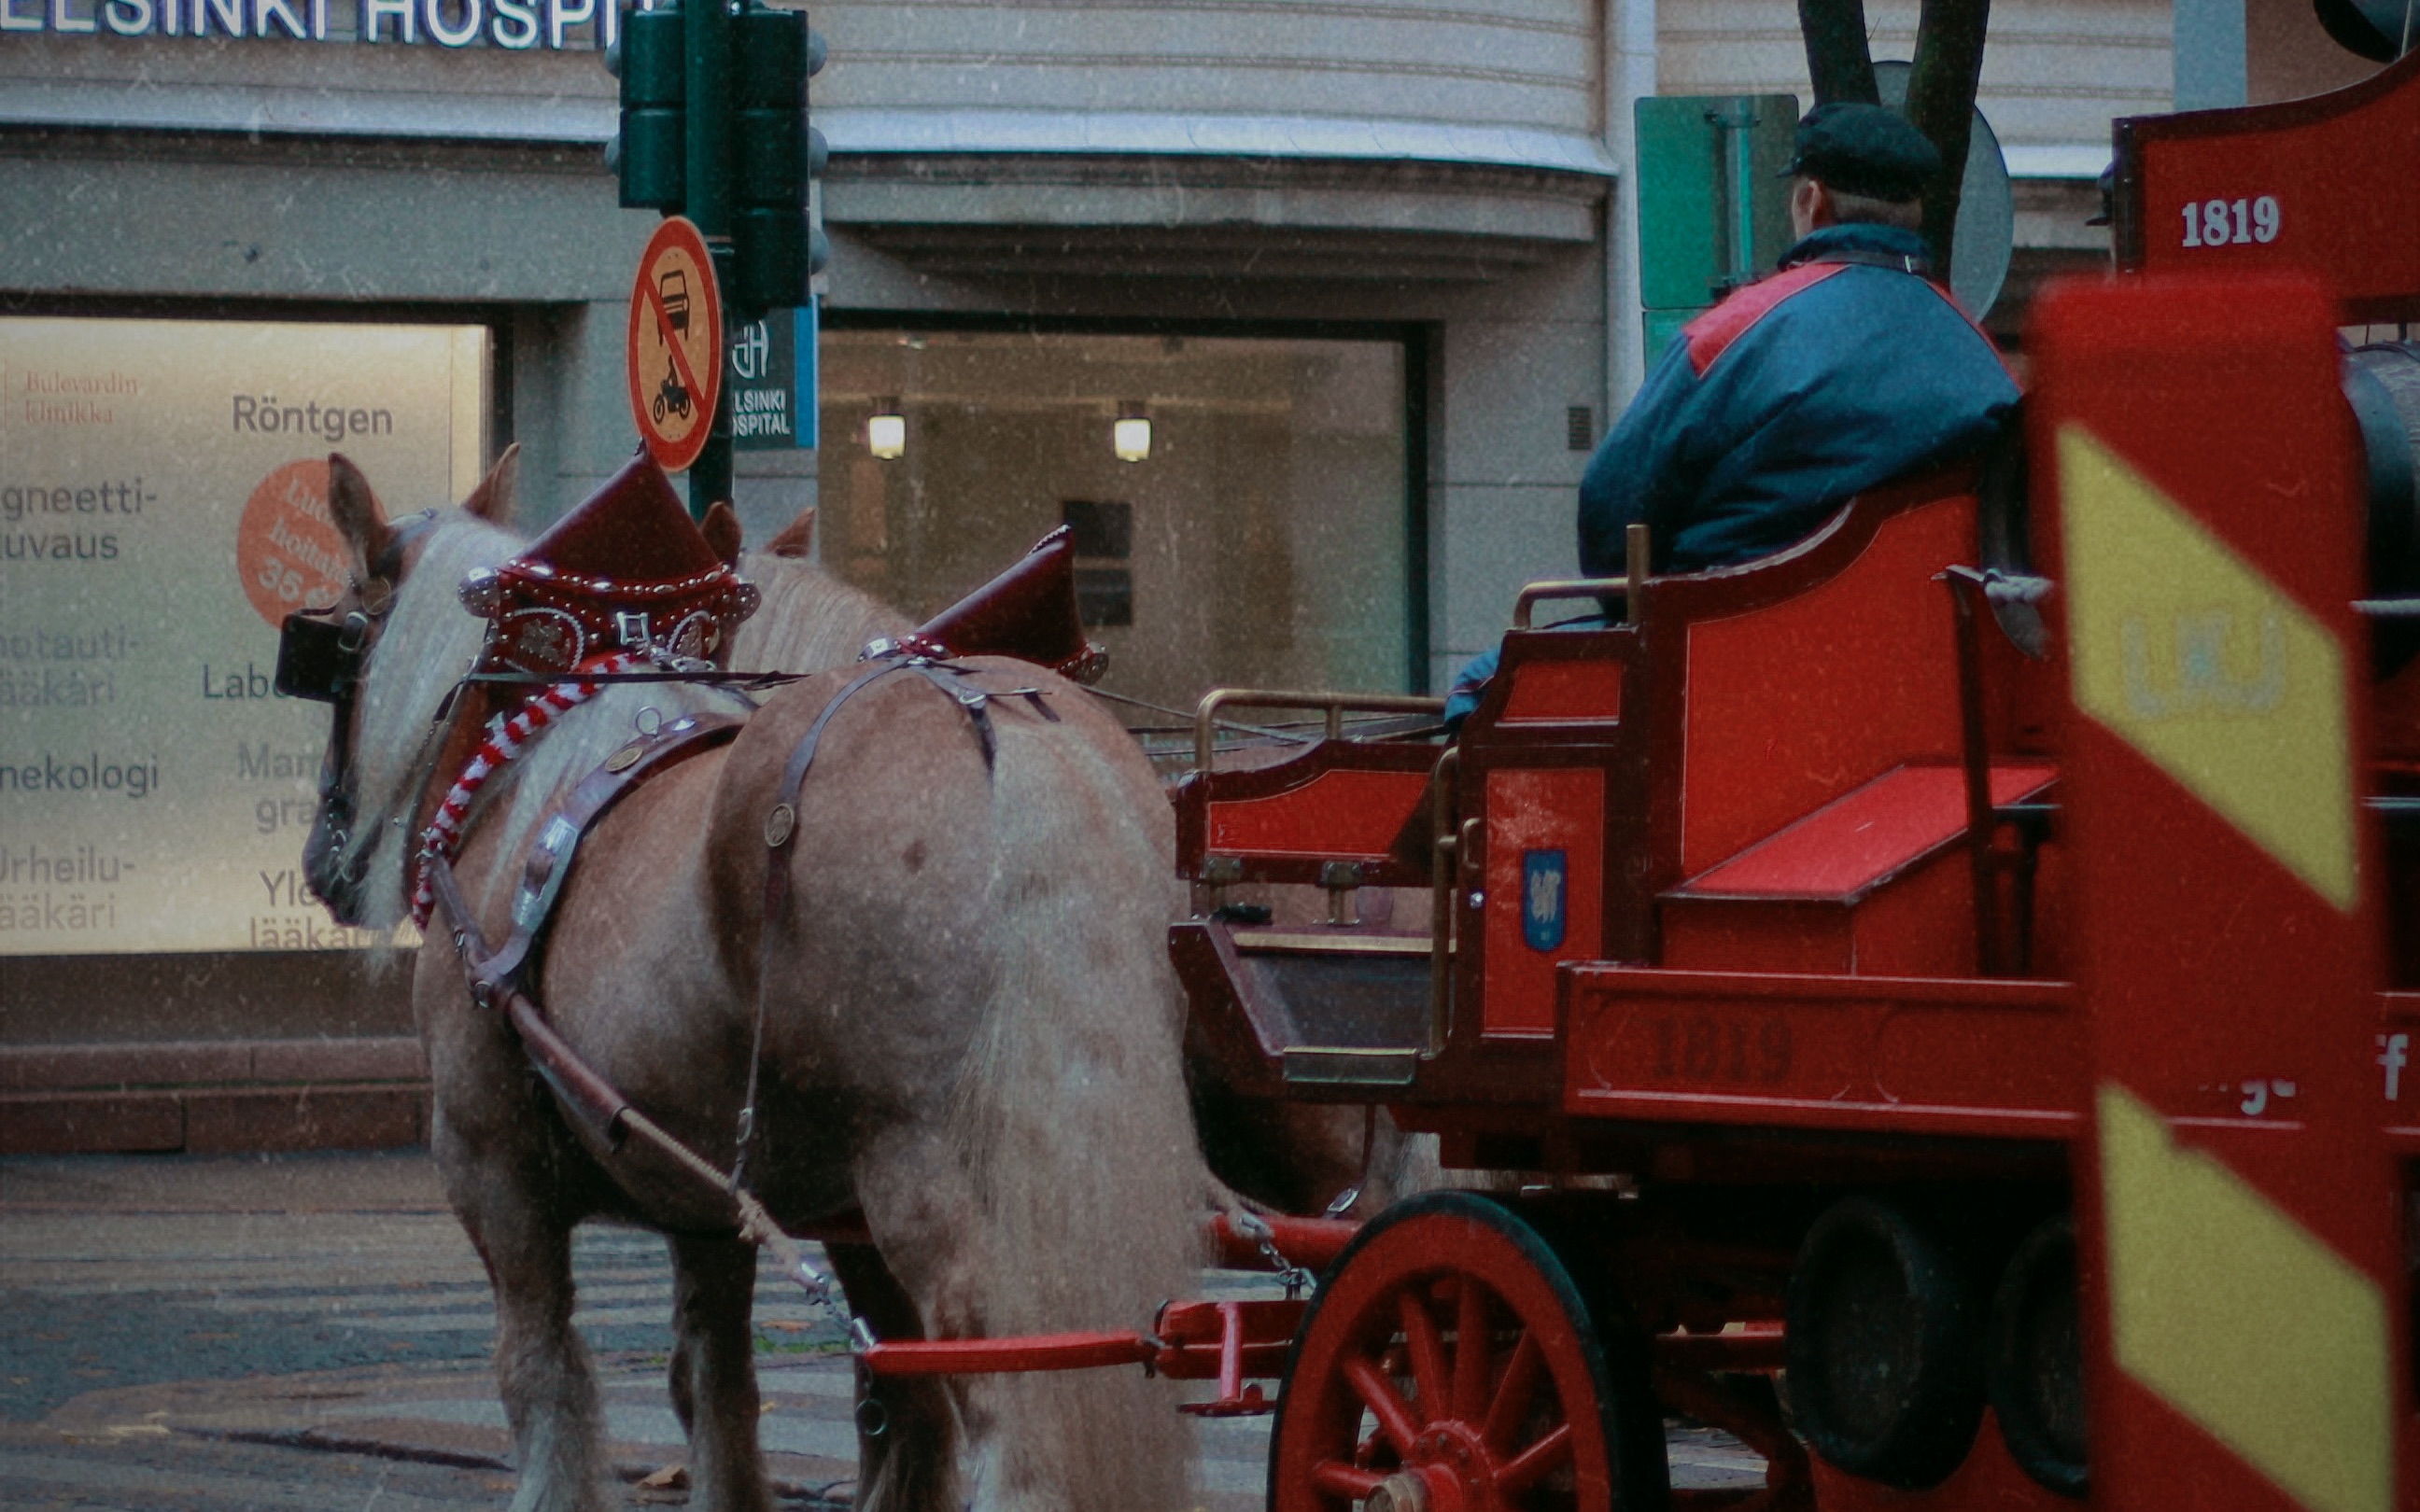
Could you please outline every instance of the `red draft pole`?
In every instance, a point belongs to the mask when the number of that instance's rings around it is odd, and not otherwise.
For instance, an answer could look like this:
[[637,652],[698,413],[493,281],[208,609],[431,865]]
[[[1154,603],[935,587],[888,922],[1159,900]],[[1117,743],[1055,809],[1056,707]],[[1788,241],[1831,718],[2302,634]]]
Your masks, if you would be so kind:
[[2360,812],[2369,660],[2351,603],[2363,591],[2354,423],[2339,393],[2333,301],[2319,283],[2292,274],[2068,285],[2044,298],[2033,337],[2039,386],[2029,403],[2038,550],[2058,580],[2071,691],[2061,792],[2081,924],[2076,975],[2089,1026],[2093,1119],[2075,1163],[2094,1506],[2127,1512],[2391,1512],[2414,1501],[2397,1494],[2397,1436],[2410,1416],[2399,1187],[2387,1149],[2376,1046],[2382,977],[2379,840]]

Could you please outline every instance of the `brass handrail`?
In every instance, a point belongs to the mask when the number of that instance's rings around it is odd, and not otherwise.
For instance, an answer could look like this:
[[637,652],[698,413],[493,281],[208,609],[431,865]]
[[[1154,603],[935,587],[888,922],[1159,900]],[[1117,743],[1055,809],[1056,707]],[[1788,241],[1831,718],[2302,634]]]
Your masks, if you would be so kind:
[[1529,583],[1520,591],[1513,612],[1513,628],[1532,628],[1532,608],[1539,602],[1586,597],[1603,599],[1619,595],[1622,600],[1622,624],[1636,624],[1644,584],[1650,574],[1650,528],[1642,523],[1632,523],[1625,528],[1625,577],[1619,579],[1554,579]]
[[1325,710],[1326,717],[1326,739],[1342,738],[1345,713],[1388,713],[1442,714],[1445,700],[1421,696],[1239,688],[1214,688],[1202,696],[1195,715],[1195,771],[1210,771],[1214,753],[1217,711],[1225,706]]
[[1532,609],[1538,603],[1561,599],[1620,597],[1623,599],[1625,617],[1628,611],[1628,581],[1624,579],[1552,579],[1528,583],[1521,590],[1513,610],[1512,625],[1517,629],[1532,628]]
[[1432,888],[1431,1008],[1427,1055],[1434,1057],[1443,1050],[1450,1027],[1451,971],[1459,898],[1459,843],[1456,828],[1459,747],[1449,748],[1439,759],[1432,777]]

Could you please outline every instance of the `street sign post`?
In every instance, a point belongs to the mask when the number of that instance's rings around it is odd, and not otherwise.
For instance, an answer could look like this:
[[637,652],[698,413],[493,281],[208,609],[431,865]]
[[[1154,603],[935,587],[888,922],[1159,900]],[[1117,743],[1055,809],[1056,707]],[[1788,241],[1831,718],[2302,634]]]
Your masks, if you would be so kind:
[[732,416],[733,447],[739,451],[811,449],[817,445],[816,382],[816,309],[812,300],[793,310],[775,310],[757,321],[736,321],[731,329],[727,392]]
[[632,292],[625,356],[632,417],[650,453],[666,471],[682,471],[697,460],[709,437],[723,380],[723,342],[721,301],[712,258],[697,227],[685,217],[672,217],[660,224],[643,253]]

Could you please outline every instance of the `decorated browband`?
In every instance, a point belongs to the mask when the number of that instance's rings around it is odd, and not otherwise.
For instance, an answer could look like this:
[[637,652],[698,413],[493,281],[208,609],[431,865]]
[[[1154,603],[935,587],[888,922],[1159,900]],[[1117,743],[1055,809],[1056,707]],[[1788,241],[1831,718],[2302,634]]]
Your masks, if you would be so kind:
[[496,567],[473,569],[459,584],[460,602],[489,625],[477,671],[565,674],[603,655],[627,652],[695,664],[719,662],[737,627],[759,608],[760,593],[719,556],[690,518],[661,471],[644,453],[520,553]]

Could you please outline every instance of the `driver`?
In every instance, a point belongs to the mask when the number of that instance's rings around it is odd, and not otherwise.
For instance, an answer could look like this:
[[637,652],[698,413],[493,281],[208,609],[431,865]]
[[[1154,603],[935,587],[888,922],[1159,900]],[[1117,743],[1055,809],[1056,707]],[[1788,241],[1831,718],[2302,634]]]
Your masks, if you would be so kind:
[[[1861,490],[1980,448],[2014,406],[2019,393],[1994,346],[1933,277],[1919,228],[1921,189],[1941,163],[1932,143],[1897,113],[1873,104],[1819,104],[1799,124],[1790,164],[1792,243],[1771,276],[1736,290],[1685,326],[1585,470],[1578,501],[1578,559],[1584,576],[1607,579],[1623,573],[1626,526],[1641,521],[1651,528],[1652,572],[1691,572],[1753,561],[1804,539]],[[1492,650],[1465,667],[1447,705],[1450,724],[1474,710],[1497,657]]]

